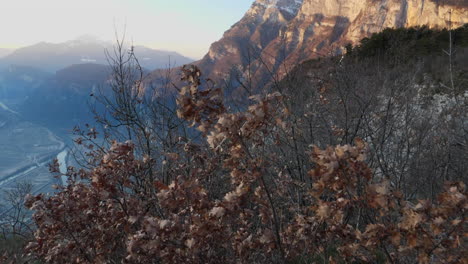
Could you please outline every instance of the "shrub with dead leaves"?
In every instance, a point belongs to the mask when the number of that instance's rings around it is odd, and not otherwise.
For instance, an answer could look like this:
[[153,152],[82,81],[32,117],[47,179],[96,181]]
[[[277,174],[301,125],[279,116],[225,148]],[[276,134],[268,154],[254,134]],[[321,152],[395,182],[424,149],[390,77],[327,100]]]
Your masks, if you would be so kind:
[[354,144],[321,149],[314,147],[309,152],[311,167],[308,179],[301,182],[289,176],[284,164],[276,162],[282,147],[281,138],[291,132],[288,122],[288,112],[279,93],[250,97],[252,104],[244,111],[232,112],[223,104],[221,90],[213,88],[201,89],[201,72],[194,66],[184,68],[184,80],[190,84],[180,90],[178,116],[188,121],[202,133],[207,144],[192,142],[185,144],[183,155],[173,154],[170,159],[174,181],[168,185],[156,179],[151,185],[141,186],[140,178],[147,178],[149,159],[134,157],[132,142],[114,143],[91,170],[68,168],[69,183],[50,196],[41,195],[28,197],[27,206],[35,211],[34,218],[37,228],[35,240],[28,245],[29,252],[48,263],[283,263],[291,262],[310,263],[320,259],[333,263],[376,263],[380,261],[391,263],[466,263],[466,210],[468,206],[464,183],[448,183],[438,200],[406,201],[387,179],[375,179],[366,162],[367,144],[359,139]]

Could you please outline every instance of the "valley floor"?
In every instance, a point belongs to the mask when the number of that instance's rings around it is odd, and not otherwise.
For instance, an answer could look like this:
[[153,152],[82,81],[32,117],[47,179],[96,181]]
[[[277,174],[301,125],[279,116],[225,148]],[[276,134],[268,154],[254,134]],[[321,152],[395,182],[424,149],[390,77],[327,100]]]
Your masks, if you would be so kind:
[[6,200],[6,193],[16,187],[18,183],[28,183],[32,185],[32,194],[53,192],[52,184],[61,184],[63,180],[54,178],[50,172],[48,165],[56,158],[60,160],[62,164],[61,169],[66,168],[66,164],[67,152],[65,143],[51,131],[43,127],[27,122],[12,120],[8,120],[0,129],[0,212],[4,213],[9,210],[9,206]]

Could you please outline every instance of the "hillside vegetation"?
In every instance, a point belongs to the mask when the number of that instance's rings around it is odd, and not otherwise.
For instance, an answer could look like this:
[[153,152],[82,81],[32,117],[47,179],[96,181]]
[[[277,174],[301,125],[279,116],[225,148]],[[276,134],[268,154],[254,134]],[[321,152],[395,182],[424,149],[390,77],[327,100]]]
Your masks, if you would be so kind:
[[[96,99],[106,104],[107,113],[96,119],[103,126],[75,128],[77,145],[87,150],[82,168],[68,167],[68,186],[58,186],[56,194],[28,196],[26,206],[35,212],[33,218],[37,228],[26,250],[30,257],[49,263],[465,263],[466,246],[467,174],[467,66],[468,26],[451,31],[436,31],[425,28],[389,29],[364,40],[356,47],[348,46],[346,55],[310,61],[296,67],[283,79],[259,94],[251,94],[235,102],[224,96],[228,93],[212,82],[203,80],[202,72],[195,66],[183,66],[182,74],[183,87],[177,87],[178,94],[173,104],[164,89],[144,86],[143,76],[132,53],[113,65],[112,97]],[[50,166],[53,173],[60,177],[59,163]]]

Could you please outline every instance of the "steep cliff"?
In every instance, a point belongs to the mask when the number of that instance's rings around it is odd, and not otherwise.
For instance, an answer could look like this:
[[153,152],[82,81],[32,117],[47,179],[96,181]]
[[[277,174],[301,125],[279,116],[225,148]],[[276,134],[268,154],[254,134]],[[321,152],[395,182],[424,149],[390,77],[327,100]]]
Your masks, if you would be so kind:
[[432,28],[457,27],[468,22],[468,0],[462,0],[284,0],[256,0],[241,20],[230,28],[219,41],[213,43],[207,55],[197,63],[210,78],[217,80],[225,79],[234,73],[240,79],[251,78],[257,85],[261,84],[273,74],[280,76],[294,65],[301,62],[315,57],[339,54],[347,43],[356,43],[361,39],[388,27],[393,28],[427,25]]

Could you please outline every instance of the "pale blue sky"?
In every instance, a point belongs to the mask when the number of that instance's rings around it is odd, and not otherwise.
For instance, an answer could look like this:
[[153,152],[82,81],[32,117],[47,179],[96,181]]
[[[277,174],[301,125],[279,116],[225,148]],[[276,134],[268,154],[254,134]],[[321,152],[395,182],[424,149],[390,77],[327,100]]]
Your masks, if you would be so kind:
[[178,51],[187,56],[198,58],[202,57],[208,50],[210,44],[220,38],[225,30],[240,19],[255,0],[0,0],[0,48],[16,48],[44,41],[57,43],[70,40],[82,35],[94,35],[103,40],[112,40],[114,33],[114,24],[120,33],[126,24],[127,38],[133,39],[134,44],[140,44],[154,48]]

